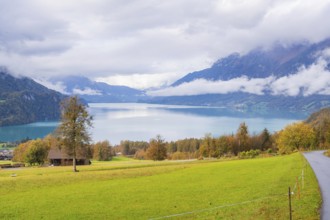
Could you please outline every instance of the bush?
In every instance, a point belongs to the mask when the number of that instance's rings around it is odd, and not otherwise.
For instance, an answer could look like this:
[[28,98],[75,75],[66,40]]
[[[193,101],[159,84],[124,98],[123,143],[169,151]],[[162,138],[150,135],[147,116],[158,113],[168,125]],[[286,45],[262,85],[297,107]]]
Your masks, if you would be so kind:
[[165,160],[167,156],[167,151],[164,140],[162,139],[160,135],[157,135],[155,139],[151,139],[149,145],[149,146],[147,149],[146,154],[148,158],[148,159],[155,160]]
[[134,156],[135,159],[144,160],[147,158],[146,151],[142,149],[141,149],[137,151],[136,152]]
[[247,151],[243,152],[245,151],[239,153],[239,158],[241,159],[245,159],[254,158],[258,156],[259,156],[260,152],[260,150],[249,150],[251,151]]
[[311,126],[302,122],[298,123],[296,123],[288,125],[284,129],[280,131],[276,141],[278,149],[280,154],[289,154],[296,151],[303,150],[311,150],[315,149],[316,137],[316,136],[315,132]]
[[109,142],[108,141],[104,141],[102,142],[97,142],[96,144],[92,145],[93,153],[93,158],[94,160],[103,161],[108,161],[112,159],[112,148]]
[[172,154],[171,157],[172,160],[183,160],[190,159],[190,157],[189,153],[185,152],[176,152]]
[[14,154],[13,161],[16,162],[28,163],[30,165],[43,165],[46,160],[48,155],[49,149],[49,145],[44,141],[40,139],[36,139],[38,140],[32,140],[25,143],[21,144],[14,150]]

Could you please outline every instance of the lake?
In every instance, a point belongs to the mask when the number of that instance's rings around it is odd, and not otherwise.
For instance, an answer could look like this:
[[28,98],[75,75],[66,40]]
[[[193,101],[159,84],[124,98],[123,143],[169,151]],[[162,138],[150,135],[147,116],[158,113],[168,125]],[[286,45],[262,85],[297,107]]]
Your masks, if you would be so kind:
[[[108,140],[113,144],[118,144],[122,140],[147,141],[159,134],[168,141],[192,137],[201,138],[207,133],[217,136],[236,133],[240,123],[245,122],[248,126],[250,134],[261,132],[265,128],[272,132],[280,130],[289,124],[306,118],[308,115],[288,112],[248,112],[217,107],[203,107],[162,105],[133,103],[91,103],[89,109],[90,114],[94,117],[91,133],[94,141]],[[30,124],[15,126],[0,127],[0,141],[12,141],[24,139],[25,137],[34,138],[43,137],[52,132],[58,124],[58,122],[39,122]]]

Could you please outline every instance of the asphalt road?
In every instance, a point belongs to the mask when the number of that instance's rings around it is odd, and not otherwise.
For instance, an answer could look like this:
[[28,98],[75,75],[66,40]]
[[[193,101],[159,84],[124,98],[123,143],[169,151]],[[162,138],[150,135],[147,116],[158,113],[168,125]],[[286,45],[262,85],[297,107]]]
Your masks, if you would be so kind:
[[323,155],[324,151],[314,151],[312,152],[304,153],[305,158],[306,158],[314,171],[315,174],[318,180],[321,191],[323,203],[322,202],[321,219],[324,220],[330,220],[330,158]]

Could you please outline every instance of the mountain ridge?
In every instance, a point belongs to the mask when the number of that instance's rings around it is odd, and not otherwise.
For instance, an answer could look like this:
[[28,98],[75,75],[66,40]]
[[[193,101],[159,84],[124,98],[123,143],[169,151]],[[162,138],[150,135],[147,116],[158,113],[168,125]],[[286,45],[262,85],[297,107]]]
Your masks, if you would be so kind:
[[324,107],[330,106],[330,87],[325,83],[330,76],[330,37],[320,42],[312,44],[307,42],[300,43],[285,47],[278,44],[269,49],[258,48],[251,51],[244,55],[234,53],[218,60],[208,68],[202,70],[189,73],[176,81],[170,86],[164,89],[148,92],[152,97],[148,103],[167,104],[198,105],[227,107],[231,108],[256,109],[260,109],[271,111],[274,109],[281,109],[285,111],[305,111],[312,112]]
[[17,78],[11,75],[8,70],[4,68],[0,68],[0,116],[1,114],[0,122],[0,126],[24,124],[40,121],[49,121],[58,120],[60,117],[60,104],[65,96],[55,91],[49,89],[44,86],[37,83],[31,79],[26,77]]
[[126,86],[122,86],[110,85],[106,83],[93,81],[87,77],[71,75],[72,76],[60,77],[54,77],[49,79],[50,83],[56,84],[60,83],[64,87],[64,93],[72,95],[77,95],[84,99],[88,102],[114,102],[118,103],[127,102],[136,102],[140,99],[145,95],[143,91],[131,88]]
[[[245,55],[241,55],[237,53],[234,53],[218,60],[209,68],[202,70],[189,73],[183,77],[174,82],[171,86],[177,86],[181,84],[193,81],[201,78],[214,81],[219,80],[228,80],[246,75],[252,78],[264,78],[273,75],[280,77],[296,72],[302,65],[309,66],[314,63],[316,60],[315,54],[320,51],[330,47],[330,37],[318,43],[310,44],[306,42],[302,44],[297,44],[287,47],[282,46],[278,44],[267,50],[260,48],[255,49]],[[327,69],[330,69],[329,64]]]

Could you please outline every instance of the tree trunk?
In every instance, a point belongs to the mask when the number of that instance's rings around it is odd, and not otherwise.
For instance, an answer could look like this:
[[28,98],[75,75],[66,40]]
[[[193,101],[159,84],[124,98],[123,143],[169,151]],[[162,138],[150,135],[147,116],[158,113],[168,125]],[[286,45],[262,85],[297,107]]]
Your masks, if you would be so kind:
[[77,158],[73,157],[73,172],[77,172],[76,165],[76,159]]

